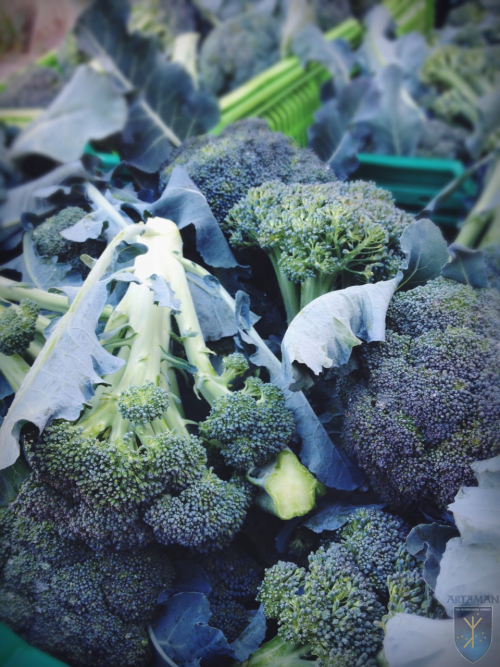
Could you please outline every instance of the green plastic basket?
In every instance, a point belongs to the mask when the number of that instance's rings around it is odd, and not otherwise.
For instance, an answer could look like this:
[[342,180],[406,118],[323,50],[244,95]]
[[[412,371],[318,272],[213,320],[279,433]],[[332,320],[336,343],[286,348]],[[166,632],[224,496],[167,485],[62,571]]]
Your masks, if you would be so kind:
[[[393,195],[398,206],[410,213],[418,213],[450,182],[465,173],[465,167],[461,162],[454,160],[363,154],[358,154],[360,165],[353,175],[353,179],[372,180],[379,186],[389,190]],[[433,214],[433,221],[438,225],[458,227],[459,221],[468,213],[463,200],[477,195],[477,185],[469,179],[441,205],[437,213]]]
[[12,631],[4,625],[0,623],[0,667],[68,667],[66,664],[31,646],[19,637]]

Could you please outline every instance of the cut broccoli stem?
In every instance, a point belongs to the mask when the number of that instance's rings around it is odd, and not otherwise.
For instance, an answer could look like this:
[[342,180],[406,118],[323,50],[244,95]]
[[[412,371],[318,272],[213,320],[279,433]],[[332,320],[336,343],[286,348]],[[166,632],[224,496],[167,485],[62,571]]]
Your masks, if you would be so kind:
[[288,324],[291,322],[301,309],[300,285],[291,281],[281,272],[278,263],[279,259],[279,255],[276,251],[266,250],[273,266],[278,283],[282,296]]
[[24,379],[30,368],[29,364],[19,354],[7,355],[0,353],[0,372],[4,377],[14,392],[18,391]]
[[325,494],[325,486],[317,480],[307,468],[301,464],[291,450],[285,449],[274,460],[259,468],[255,468],[247,474],[247,479],[265,492],[258,495],[256,501],[259,506],[266,511],[284,520],[290,519],[297,516],[303,516],[316,506],[316,496]]

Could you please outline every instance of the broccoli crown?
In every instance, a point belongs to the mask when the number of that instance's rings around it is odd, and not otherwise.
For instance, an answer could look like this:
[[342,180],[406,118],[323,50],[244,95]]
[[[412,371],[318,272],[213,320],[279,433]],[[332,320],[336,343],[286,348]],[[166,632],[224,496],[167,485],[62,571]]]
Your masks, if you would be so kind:
[[300,304],[302,308],[313,299],[340,286],[383,279],[394,275],[402,258],[399,243],[400,234],[412,220],[411,216],[396,208],[391,194],[369,182],[357,181],[349,183],[337,182],[326,184],[284,184],[272,181],[252,189],[229,213],[225,224],[231,232],[230,242],[236,247],[255,246],[262,248],[268,253],[277,271],[289,281],[302,284]]
[[144,519],[153,529],[156,540],[163,544],[178,544],[192,548],[201,553],[217,550],[227,546],[243,523],[251,499],[249,490],[241,483],[221,480],[211,470],[207,470],[202,478],[185,489],[177,496],[165,495],[151,505],[146,511]]
[[18,309],[12,306],[7,308],[0,307],[0,352],[5,355],[22,354],[35,338],[37,318],[39,314],[39,308],[34,302],[29,299],[23,299],[20,303]]
[[57,257],[59,261],[70,263],[74,269],[86,275],[88,269],[80,260],[81,254],[87,254],[93,257],[98,257],[106,246],[106,242],[98,239],[89,239],[84,242],[75,242],[61,236],[61,232],[79,222],[87,213],[81,207],[68,207],[48,218],[34,230],[32,236],[36,250],[43,257]]
[[258,596],[263,605],[266,616],[277,619],[279,628],[278,633],[285,640],[292,643],[309,644],[314,655],[318,656],[318,664],[324,667],[335,664],[340,667],[357,666],[376,666],[375,656],[381,645],[383,636],[379,624],[383,614],[383,609],[369,583],[363,576],[349,552],[343,545],[333,543],[327,548],[321,547],[309,557],[309,572],[291,563],[280,562],[266,571]]
[[249,623],[249,615],[245,605],[253,603],[261,580],[258,564],[244,552],[234,548],[230,548],[216,554],[205,554],[199,558],[199,562],[203,569],[210,579],[211,591],[208,597],[212,614],[209,624],[222,630],[229,642],[234,641],[241,633]]
[[168,162],[161,171],[161,179],[163,183],[167,182],[174,167],[179,165],[185,168],[192,179],[206,197],[211,209],[218,221],[222,223],[230,210],[240,199],[246,195],[249,189],[269,180],[279,180],[287,183],[302,182],[307,183],[335,181],[335,174],[311,150],[298,147],[293,140],[278,132],[271,132],[265,120],[255,118],[239,121],[231,124],[217,137],[209,135],[188,139],[181,148],[174,150]]
[[221,396],[215,402],[207,419],[199,425],[201,434],[210,439],[218,440],[222,446],[222,455],[226,463],[236,469],[245,470],[261,464],[284,449],[293,435],[295,426],[292,412],[286,408],[284,394],[278,387],[263,382],[256,377],[247,378],[244,389]]
[[419,141],[416,154],[423,157],[433,157],[447,159],[453,159],[464,160],[468,157],[465,142],[469,135],[465,129],[460,127],[454,127],[438,119],[428,119],[423,125],[423,129]]
[[211,31],[203,43],[200,52],[200,81],[203,88],[215,95],[220,96],[238,87],[279,60],[280,30],[278,22],[270,16],[257,12],[247,12],[219,24]]
[[387,576],[387,584],[389,599],[387,606],[388,612],[382,619],[384,626],[395,613],[408,613],[429,618],[441,618],[444,611],[432,594],[423,577],[423,562],[418,561],[414,558],[401,546],[397,554],[397,558],[392,572]]
[[159,593],[173,582],[175,572],[168,558],[160,546],[123,553],[97,553],[77,541],[61,534],[50,520],[38,521],[19,516],[14,507],[8,507],[0,516],[2,531],[6,535],[10,554],[0,580],[0,598],[5,604],[0,605],[0,620],[22,635],[29,643],[77,666],[87,667],[101,665],[139,667],[150,663],[152,652],[147,631]]
[[44,489],[44,496],[37,501],[32,516],[37,516],[46,511],[54,521],[66,522],[75,535],[97,548],[112,545],[114,539],[116,548],[125,548],[129,545],[148,543],[152,538],[151,530],[142,520],[145,504],[152,502],[167,490],[173,493],[179,492],[201,479],[206,469],[207,457],[205,448],[195,436],[186,437],[174,431],[165,431],[151,437],[146,448],[136,449],[82,436],[82,429],[62,420],[47,427],[38,439],[24,442],[30,465],[37,471],[37,479],[46,483],[36,486]]
[[442,507],[451,501],[461,486],[476,484],[469,465],[473,461],[488,458],[499,453],[498,431],[500,426],[500,361],[498,353],[500,308],[500,295],[494,289],[476,289],[442,277],[407,292],[396,294],[388,309],[386,343],[364,345],[360,353],[361,369],[356,375],[340,380],[340,392],[346,405],[343,438],[346,447],[370,476],[373,486],[385,500],[401,507],[429,500]]
[[120,413],[124,418],[137,423],[143,423],[150,422],[161,417],[168,407],[169,403],[168,392],[157,386],[151,381],[147,381],[143,386],[130,386],[118,394],[118,409]]
[[383,595],[387,589],[387,578],[393,571],[401,547],[409,531],[403,520],[379,510],[362,508],[351,514],[346,523],[338,532],[336,539],[351,553],[359,569],[377,592]]
[[108,549],[125,550],[144,546],[154,541],[152,530],[142,519],[142,511],[136,507],[128,508],[126,512],[121,512],[105,507],[97,507],[82,501],[76,502],[63,495],[50,486],[44,483],[34,474],[23,485],[15,502],[16,512],[21,516],[38,521],[50,520],[62,535],[70,535],[83,541],[93,549],[98,550]]

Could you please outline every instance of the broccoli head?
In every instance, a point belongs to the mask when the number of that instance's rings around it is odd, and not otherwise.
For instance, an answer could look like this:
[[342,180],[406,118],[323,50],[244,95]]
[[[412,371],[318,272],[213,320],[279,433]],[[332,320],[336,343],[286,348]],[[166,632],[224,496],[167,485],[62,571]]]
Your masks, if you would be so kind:
[[7,308],[0,306],[0,352],[5,355],[10,356],[16,354],[22,354],[25,350],[33,342],[37,330],[36,326],[39,313],[39,308],[34,302],[28,299],[23,299],[17,307],[13,305]]
[[265,120],[254,118],[235,122],[225,128],[219,137],[209,135],[188,139],[180,148],[173,151],[169,160],[160,173],[162,182],[167,182],[174,167],[179,165],[185,168],[192,179],[206,197],[211,209],[218,221],[222,223],[230,209],[253,187],[260,185],[265,181],[278,180],[288,183],[300,182],[307,183],[335,181],[336,177],[327,165],[318,158],[312,150],[298,147],[292,139],[278,132],[271,132]]
[[157,541],[163,544],[177,544],[194,548],[201,553],[220,549],[227,546],[242,525],[251,500],[251,493],[246,483],[238,480],[230,481],[223,481],[210,470],[206,470],[202,478],[189,486],[177,496],[165,495],[154,502],[146,511],[144,519],[153,529]]
[[340,544],[333,543],[327,548],[321,547],[309,556],[309,571],[292,563],[280,562],[266,571],[258,596],[263,605],[266,616],[277,619],[279,636],[289,643],[309,645],[312,653],[319,658],[316,664],[325,667],[330,665],[369,667],[376,665],[375,656],[382,644],[383,634],[379,625],[384,610],[372,588],[359,569],[348,550]]
[[393,572],[400,550],[409,531],[409,528],[402,519],[376,509],[366,509],[362,508],[349,515],[346,523],[338,532],[335,539],[341,543],[352,555],[358,567],[368,581],[379,595],[384,595],[387,590],[387,576]]
[[222,456],[227,464],[239,470],[246,470],[263,463],[286,447],[295,430],[295,425],[292,412],[286,408],[284,394],[278,387],[264,382],[258,378],[252,377],[247,379],[244,389],[221,396],[215,402],[208,417],[200,426],[200,433],[208,438],[217,440],[222,446]]
[[368,474],[374,487],[386,501],[400,508],[432,501],[442,508],[451,501],[461,486],[475,484],[469,464],[499,454],[498,434],[500,423],[500,361],[498,353],[500,336],[500,295],[493,289],[476,289],[445,278],[438,278],[408,292],[396,294],[388,308],[386,342],[363,345],[360,352],[360,370],[339,380],[340,392],[346,406],[343,439],[348,452],[355,457]]
[[337,182],[326,184],[285,184],[274,181],[252,189],[229,213],[225,225],[231,233],[230,242],[234,247],[259,247],[266,251],[272,262],[280,287],[289,321],[310,301],[336,288],[387,278],[394,275],[402,258],[399,239],[404,228],[411,223],[412,217],[396,208],[391,194],[369,182],[356,181],[349,183]]
[[218,97],[238,87],[279,60],[280,54],[280,30],[278,22],[270,16],[257,12],[245,12],[216,26],[203,42],[200,52],[199,74],[202,88]]
[[35,248],[40,256],[48,258],[57,257],[58,261],[69,263],[78,272],[84,275],[88,274],[88,268],[80,259],[81,254],[86,254],[92,257],[99,257],[106,246],[106,241],[98,239],[89,239],[84,242],[74,242],[62,236],[61,232],[73,226],[88,213],[79,207],[66,207],[58,213],[48,218],[44,222],[34,229],[32,236]]
[[99,665],[138,667],[149,665],[153,653],[147,630],[159,593],[173,582],[175,574],[172,564],[163,549],[158,546],[121,553],[96,552],[59,531],[50,520],[36,521],[20,516],[12,505],[0,513],[0,530],[8,545],[9,555],[0,578],[0,619],[31,644],[77,667],[89,667]]

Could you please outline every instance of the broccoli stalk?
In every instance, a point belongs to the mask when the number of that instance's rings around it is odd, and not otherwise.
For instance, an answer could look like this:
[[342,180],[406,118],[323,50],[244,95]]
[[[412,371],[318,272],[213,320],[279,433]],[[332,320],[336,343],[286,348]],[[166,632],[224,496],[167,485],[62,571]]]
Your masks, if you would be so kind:
[[308,513],[315,505],[317,496],[325,493],[326,489],[299,461],[290,449],[285,449],[275,459],[260,468],[255,468],[249,471],[247,479],[257,486],[261,491],[257,496],[255,501],[262,509],[285,520]]

